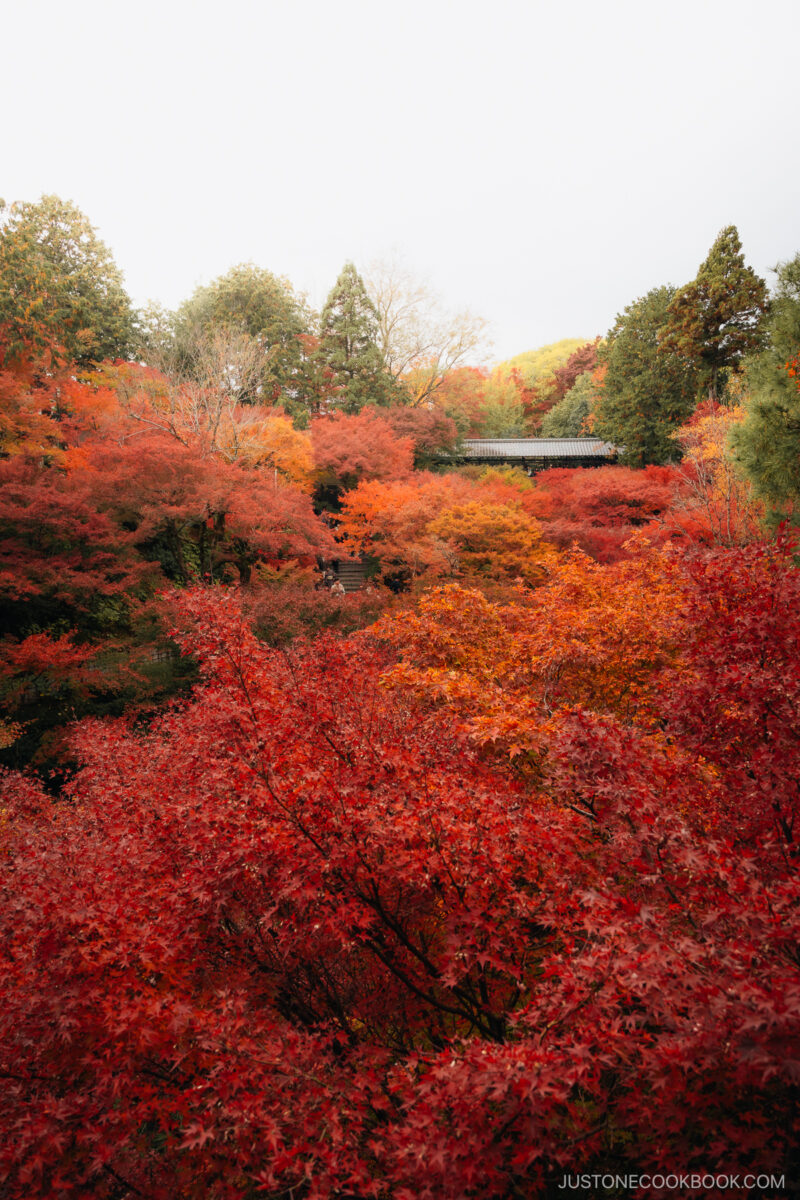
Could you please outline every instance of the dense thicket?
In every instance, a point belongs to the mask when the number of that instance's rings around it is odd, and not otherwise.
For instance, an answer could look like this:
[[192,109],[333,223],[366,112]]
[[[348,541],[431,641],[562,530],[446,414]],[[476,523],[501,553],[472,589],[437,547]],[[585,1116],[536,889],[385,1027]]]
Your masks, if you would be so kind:
[[[738,327],[762,347],[754,358],[740,340],[723,363],[665,339],[674,291],[658,288],[621,313],[604,346],[574,338],[497,370],[461,364],[459,350],[478,329],[464,318],[425,332],[421,306],[392,342],[390,296],[377,312],[354,266],[345,269],[319,322],[284,282],[254,266],[234,268],[172,313],[140,314],[136,362],[99,297],[116,274],[95,244],[97,287],[69,307],[76,272],[45,262],[40,240],[11,221],[0,239],[0,261],[13,285],[0,313],[0,749],[3,849],[0,865],[0,1190],[12,1200],[162,1198],[339,1200],[496,1200],[561,1194],[564,1173],[792,1174],[800,1148],[797,806],[800,789],[800,581],[797,544],[766,519],[792,513],[798,494],[796,418],[800,372],[800,266],[783,266],[767,326],[746,314]],[[511,467],[452,466],[459,435],[601,432],[619,445],[628,463],[528,474]],[[714,283],[679,293],[704,321]],[[698,277],[722,258],[741,267],[728,229]],[[704,395],[711,370],[730,372],[723,403]],[[363,583],[348,595],[335,576],[355,557]]]
[[800,905],[791,857],[798,780],[797,573],[787,552],[757,549],[686,560],[647,558],[613,572],[577,557],[563,561],[546,588],[499,606],[458,588],[432,594],[418,611],[378,629],[401,657],[397,667],[370,640],[316,642],[286,655],[260,648],[225,594],[191,593],[179,604],[180,642],[199,659],[205,680],[189,704],[146,730],[84,724],[74,743],[83,764],[65,803],[53,803],[24,780],[9,780],[0,1033],[6,1070],[3,1165],[11,1195],[116,1195],[120,1186],[152,1196],[246,1196],[255,1187],[312,1196],[483,1197],[541,1193],[564,1170],[702,1170],[783,1172],[797,1140],[796,1056],[800,983],[792,949]]

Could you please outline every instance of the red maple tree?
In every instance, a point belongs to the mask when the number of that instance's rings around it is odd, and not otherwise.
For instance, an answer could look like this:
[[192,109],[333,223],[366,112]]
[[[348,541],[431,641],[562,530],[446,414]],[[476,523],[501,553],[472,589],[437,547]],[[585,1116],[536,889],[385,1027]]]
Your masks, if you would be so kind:
[[[634,709],[602,704],[602,664],[595,664],[595,701],[542,707],[540,767],[526,777],[474,739],[451,704],[383,682],[390,659],[365,635],[271,651],[255,641],[233,598],[215,588],[177,597],[177,635],[205,677],[193,699],[146,728],[88,721],[75,734],[83,765],[64,800],[54,802],[18,776],[7,779],[0,988],[0,1061],[6,1080],[1,1161],[9,1196],[245,1196],[259,1188],[269,1195],[460,1198],[542,1194],[554,1172],[596,1168],[780,1170],[797,1143],[800,976],[796,959],[800,889],[792,864],[796,771],[798,595],[790,550],[747,550],[689,561],[668,584],[685,628],[697,627],[679,658],[652,659],[653,686]],[[779,810],[752,802],[772,778],[781,780]],[[755,743],[767,747],[752,779],[745,765]]]

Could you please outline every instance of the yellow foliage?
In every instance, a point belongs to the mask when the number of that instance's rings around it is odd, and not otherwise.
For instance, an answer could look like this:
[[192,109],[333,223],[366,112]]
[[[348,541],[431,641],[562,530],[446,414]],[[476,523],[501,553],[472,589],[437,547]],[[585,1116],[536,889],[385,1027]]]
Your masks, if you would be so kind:
[[505,503],[490,503],[482,500],[449,507],[428,528],[428,534],[452,549],[452,570],[468,575],[486,576],[490,578],[518,578],[527,582],[541,582],[557,555],[553,547],[543,541],[539,524],[519,507]]
[[729,546],[746,543],[761,536],[764,517],[764,505],[755,497],[750,481],[738,471],[728,448],[731,430],[745,419],[745,407],[716,407],[705,415],[696,417],[678,430],[675,436],[683,451],[682,473],[688,498],[684,511],[676,515],[677,520],[691,521],[701,529],[696,534],[715,544]]
[[308,486],[313,468],[313,462],[310,439],[307,434],[295,429],[290,419],[281,413],[255,406],[244,407],[238,406],[220,425],[216,438],[216,449],[228,461],[243,461],[250,465],[271,467],[296,485]]
[[555,370],[565,364],[574,351],[586,344],[586,338],[566,338],[557,342],[546,345],[534,350],[524,352],[500,363],[493,373],[500,379],[507,379],[516,368],[525,387],[531,387],[552,377]]

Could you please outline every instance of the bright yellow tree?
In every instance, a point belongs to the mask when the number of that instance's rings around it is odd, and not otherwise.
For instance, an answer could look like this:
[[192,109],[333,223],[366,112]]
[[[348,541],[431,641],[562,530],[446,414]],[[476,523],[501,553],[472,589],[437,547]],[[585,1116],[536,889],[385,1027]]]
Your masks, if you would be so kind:
[[716,545],[730,546],[747,543],[762,537],[765,512],[764,504],[756,497],[751,483],[736,466],[729,448],[730,435],[745,419],[746,411],[743,406],[729,407],[715,406],[704,415],[699,415],[678,430],[675,436],[683,452],[681,468],[686,499],[683,508],[673,515],[673,520],[686,525],[693,536]]

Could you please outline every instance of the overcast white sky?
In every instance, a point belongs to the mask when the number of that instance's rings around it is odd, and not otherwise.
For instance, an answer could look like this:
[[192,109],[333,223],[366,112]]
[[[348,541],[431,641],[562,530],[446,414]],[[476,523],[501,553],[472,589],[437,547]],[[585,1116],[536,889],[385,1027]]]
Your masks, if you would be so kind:
[[653,286],[692,279],[719,229],[737,224],[748,262],[762,273],[800,250],[800,79],[796,67],[800,14],[799,0],[482,0],[162,0],[123,4],[108,0],[25,0],[3,14],[1,195],[10,202],[53,192],[83,208],[111,248],[137,304],[151,298],[173,307],[201,284],[248,259],[288,278],[319,306],[347,258],[359,265],[394,254],[434,285],[450,308],[469,308],[491,321],[497,359],[561,338],[605,333],[620,309]]

